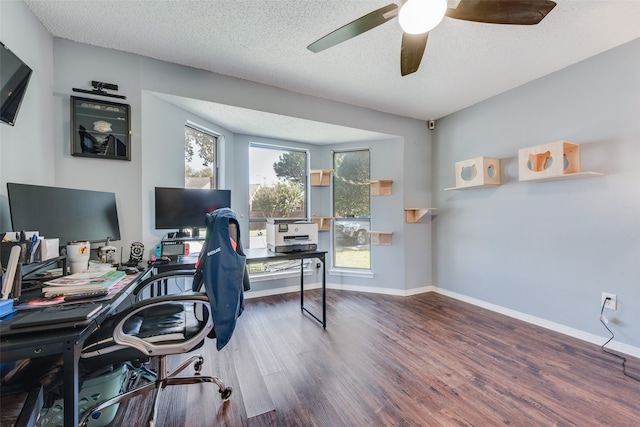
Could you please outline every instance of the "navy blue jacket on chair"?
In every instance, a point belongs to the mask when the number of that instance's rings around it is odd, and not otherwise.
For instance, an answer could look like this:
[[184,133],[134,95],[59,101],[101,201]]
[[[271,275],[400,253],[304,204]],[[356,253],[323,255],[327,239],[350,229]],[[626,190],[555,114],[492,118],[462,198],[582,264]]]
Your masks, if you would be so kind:
[[246,256],[243,251],[240,239],[240,230],[237,218],[234,212],[228,208],[220,208],[206,215],[207,236],[200,255],[195,280],[204,282],[205,289],[210,302],[214,324],[211,336],[215,333],[217,350],[221,350],[229,341],[234,331],[237,319],[244,309],[244,292],[250,289],[248,274],[246,267]]

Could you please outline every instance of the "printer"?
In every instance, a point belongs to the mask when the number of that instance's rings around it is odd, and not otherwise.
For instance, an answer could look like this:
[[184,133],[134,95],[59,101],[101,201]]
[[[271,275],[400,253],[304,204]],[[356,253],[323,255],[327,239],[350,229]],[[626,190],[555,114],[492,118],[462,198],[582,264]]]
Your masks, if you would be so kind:
[[273,252],[279,253],[303,251],[316,250],[318,241],[318,227],[316,223],[309,221],[304,221],[288,219],[279,219],[269,218],[266,225],[267,239],[267,245],[269,250]]

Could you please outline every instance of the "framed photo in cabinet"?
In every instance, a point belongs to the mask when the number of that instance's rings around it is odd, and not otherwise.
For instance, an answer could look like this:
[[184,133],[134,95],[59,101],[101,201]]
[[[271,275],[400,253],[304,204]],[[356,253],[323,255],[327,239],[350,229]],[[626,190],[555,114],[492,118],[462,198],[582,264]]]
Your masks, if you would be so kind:
[[130,160],[130,106],[125,104],[71,96],[71,156],[120,160]]

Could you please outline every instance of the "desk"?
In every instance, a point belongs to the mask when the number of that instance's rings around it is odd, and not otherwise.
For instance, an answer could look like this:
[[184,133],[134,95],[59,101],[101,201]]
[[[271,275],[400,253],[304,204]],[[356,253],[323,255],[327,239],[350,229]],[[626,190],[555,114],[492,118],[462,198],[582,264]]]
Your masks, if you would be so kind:
[[119,306],[126,305],[130,295],[136,284],[148,276],[148,272],[144,272],[119,291],[112,299],[103,302],[103,307],[90,324],[83,328],[73,328],[57,329],[40,332],[32,332],[21,334],[3,335],[2,331],[9,328],[12,320],[18,318],[29,310],[20,311],[11,319],[4,321],[0,324],[0,361],[4,362],[59,354],[63,355],[63,387],[64,409],[64,427],[76,427],[79,421],[78,406],[79,383],[78,379],[79,371],[78,365],[83,344],[92,332],[106,319],[117,312]]
[[[256,263],[272,262],[286,260],[301,260],[300,273],[300,298],[301,310],[306,312],[316,320],[322,324],[323,328],[326,328],[326,275],[325,256],[328,251],[318,251],[320,250],[283,253],[275,253],[266,249],[246,249],[245,252],[247,256],[246,260],[247,264]],[[318,258],[322,263],[322,282],[321,286],[322,300],[322,315],[321,319],[304,307],[304,269],[302,259]]]
[[[247,264],[257,263],[274,262],[286,260],[305,260],[303,259],[318,258],[322,263],[322,283],[321,287],[322,297],[322,314],[321,318],[310,312],[304,305],[304,293],[303,291],[304,277],[303,265],[301,261],[300,278],[300,298],[301,310],[306,312],[326,328],[326,273],[325,258],[327,251],[321,251],[317,250],[309,251],[302,251],[286,253],[275,253],[265,248],[261,248],[255,249],[251,248],[245,250]],[[189,255],[177,259],[167,263],[156,263],[151,266],[159,272],[183,269],[194,269],[197,256]],[[164,290],[158,289],[157,292],[160,293]],[[167,292],[165,287],[164,292]]]

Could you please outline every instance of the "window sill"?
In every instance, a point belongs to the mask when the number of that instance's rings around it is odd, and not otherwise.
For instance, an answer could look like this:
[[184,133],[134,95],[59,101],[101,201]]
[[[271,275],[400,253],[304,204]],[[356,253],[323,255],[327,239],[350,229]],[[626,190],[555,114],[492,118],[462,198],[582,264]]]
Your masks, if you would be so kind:
[[366,278],[374,278],[375,276],[373,272],[369,270],[365,270],[343,269],[328,269],[328,275],[333,276],[353,277]]

